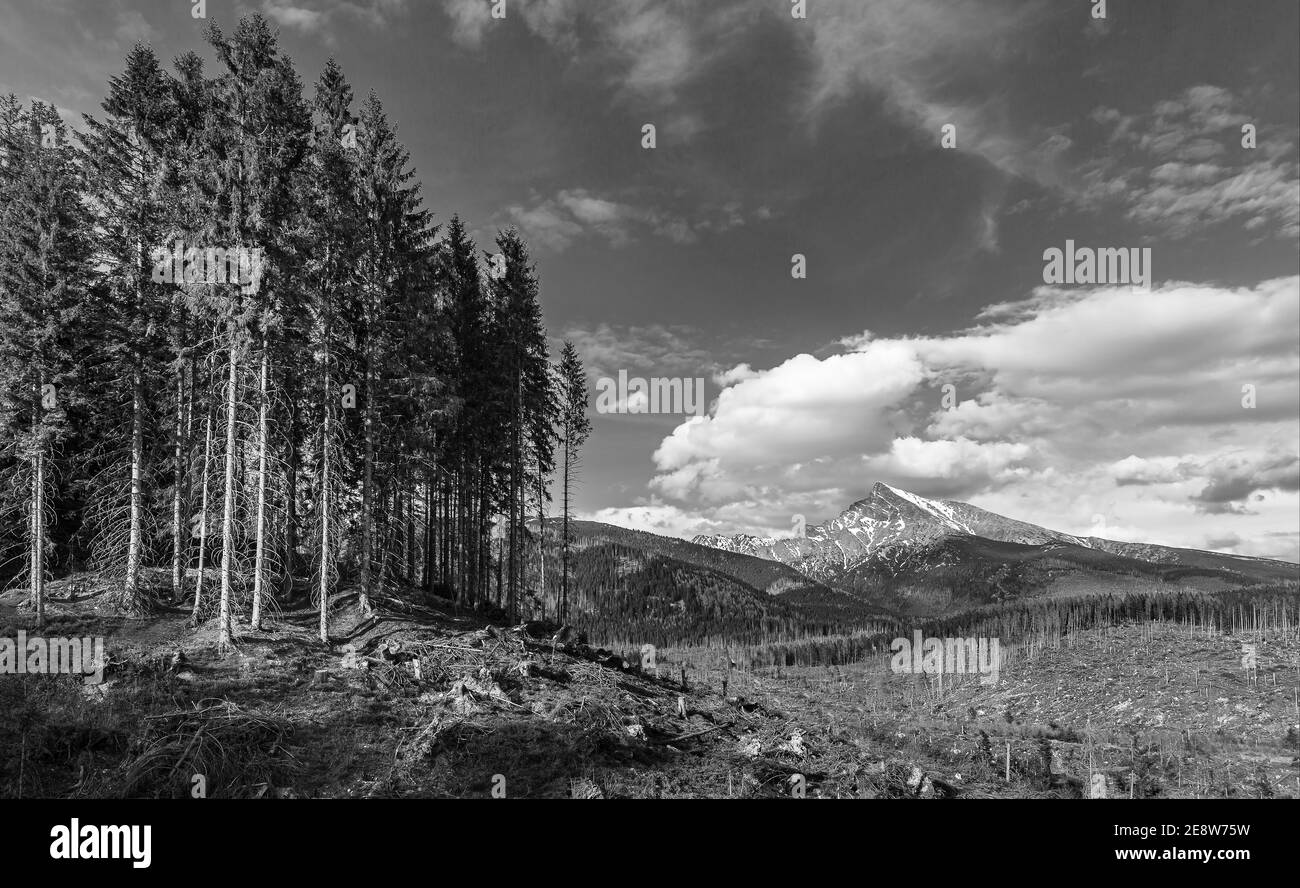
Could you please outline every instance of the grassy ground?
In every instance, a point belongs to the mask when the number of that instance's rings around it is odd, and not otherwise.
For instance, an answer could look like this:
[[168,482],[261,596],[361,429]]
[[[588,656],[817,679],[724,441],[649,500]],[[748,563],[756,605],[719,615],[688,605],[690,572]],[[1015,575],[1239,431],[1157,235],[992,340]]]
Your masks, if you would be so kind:
[[[495,791],[510,797],[637,797],[783,794],[802,757],[776,748],[788,719],[764,706],[641,674],[610,653],[578,644],[555,645],[541,627],[508,629],[444,607],[415,607],[393,600],[382,602],[373,616],[361,615],[352,594],[331,601],[334,642],[328,650],[315,638],[317,613],[308,607],[282,611],[265,633],[238,626],[238,651],[219,657],[214,623],[188,629],[188,609],[166,609],[145,620],[114,615],[103,592],[67,601],[68,583],[52,587],[46,637],[105,635],[110,662],[99,685],[68,676],[0,676],[0,795],[8,797],[189,796],[200,782],[209,797],[487,797]],[[9,601],[0,601],[0,635],[32,628],[32,616]],[[754,735],[769,751],[752,758],[732,747]]]
[[[885,659],[848,667],[773,669],[732,677],[728,686],[748,693],[751,687],[790,712],[819,711],[830,735],[848,734],[878,756],[887,749],[963,795],[1080,797],[1089,794],[1093,775],[1101,773],[1110,796],[1134,797],[1300,797],[1300,644],[1294,630],[1257,635],[1210,634],[1164,623],[1143,623],[1077,633],[1035,650],[1012,648],[996,683],[985,685],[976,677],[893,675]],[[1243,642],[1256,645],[1259,667],[1249,674],[1241,665]]]
[[[388,599],[367,617],[348,593],[332,601],[334,643],[328,649],[315,638],[317,613],[307,604],[278,613],[264,633],[240,625],[237,651],[218,657],[214,625],[187,628],[188,610],[166,609],[147,619],[116,616],[102,591],[67,599],[72,583],[53,586],[46,636],[104,635],[111,662],[97,686],[69,676],[0,676],[0,797],[188,796],[201,786],[209,797],[673,797],[1083,797],[1099,772],[1111,795],[1136,796],[1300,796],[1300,752],[1293,704],[1300,647],[1293,634],[1259,639],[1260,670],[1252,681],[1240,670],[1240,639],[1150,624],[1071,636],[1055,648],[1016,652],[994,686],[893,676],[878,664],[749,673],[660,651],[659,677],[642,673],[617,654],[576,644],[556,645],[541,626],[505,628],[444,605],[414,606]],[[0,635],[31,627],[31,613],[0,598]],[[688,662],[685,691],[679,669]]]

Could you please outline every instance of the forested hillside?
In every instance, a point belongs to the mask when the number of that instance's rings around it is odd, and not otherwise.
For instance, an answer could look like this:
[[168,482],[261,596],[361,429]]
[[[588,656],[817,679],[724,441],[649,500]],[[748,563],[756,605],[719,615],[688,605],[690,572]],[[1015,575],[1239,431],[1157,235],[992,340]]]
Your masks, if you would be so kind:
[[[568,619],[598,641],[667,646],[729,641],[752,644],[795,639],[866,626],[875,627],[888,618],[884,611],[848,594],[810,580],[782,563],[702,546],[683,540],[591,521],[569,521]],[[560,519],[546,521],[545,565],[538,559],[535,522],[531,526],[528,572],[530,601],[538,614],[555,616],[563,599],[564,524]]]

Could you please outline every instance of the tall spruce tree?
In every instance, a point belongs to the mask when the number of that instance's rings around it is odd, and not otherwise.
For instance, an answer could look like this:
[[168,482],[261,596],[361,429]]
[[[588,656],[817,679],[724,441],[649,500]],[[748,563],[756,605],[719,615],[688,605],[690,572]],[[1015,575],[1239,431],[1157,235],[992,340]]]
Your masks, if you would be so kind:
[[351,113],[352,91],[338,65],[330,59],[320,77],[315,90],[311,190],[307,228],[313,248],[306,264],[311,351],[319,378],[304,414],[317,417],[314,453],[316,576],[313,585],[320,607],[318,633],[323,644],[329,641],[329,599],[337,574],[336,555],[343,530],[339,497],[343,452],[340,411],[344,405],[341,388],[349,371],[344,302],[351,289],[362,223],[355,198],[357,136],[356,122]]
[[83,165],[79,151],[69,142],[65,125],[54,107],[35,101],[28,110],[4,124],[4,169],[0,179],[0,318],[0,424],[3,445],[14,458],[12,465],[27,493],[27,571],[30,599],[38,626],[44,626],[45,586],[53,509],[52,495],[63,456],[58,446],[68,433],[68,408],[85,395],[80,389],[84,356],[77,353],[77,341],[92,283],[91,220],[83,198]]
[[445,369],[454,386],[454,415],[440,451],[443,487],[439,498],[441,583],[455,590],[461,603],[478,604],[486,598],[488,577],[484,566],[489,556],[490,512],[496,502],[494,476],[503,442],[499,429],[491,433],[498,406],[492,379],[494,365],[490,332],[490,306],[483,288],[476,248],[459,216],[451,217],[439,250],[439,278],[443,289],[450,342]]
[[499,345],[500,389],[504,394],[508,473],[505,506],[508,547],[505,609],[512,619],[518,615],[524,563],[527,490],[535,472],[549,473],[553,468],[554,432],[557,404],[551,376],[535,266],[531,263],[526,245],[513,228],[495,238],[500,258],[492,260],[501,271],[489,280],[496,316],[496,334]]
[[[139,583],[141,570],[153,488],[145,439],[155,440],[152,394],[163,384],[165,369],[164,331],[168,313],[167,294],[155,281],[153,252],[164,243],[166,229],[164,144],[175,112],[170,84],[151,49],[137,45],[128,56],[123,74],[110,78],[103,123],[86,115],[87,132],[83,137],[89,169],[90,197],[95,213],[96,253],[104,299],[96,301],[95,342],[101,380],[94,404],[106,417],[127,416],[126,448],[115,447],[115,422],[106,422],[107,458],[92,492],[104,502],[98,534],[104,544],[96,554],[103,567],[124,566],[123,601],[127,610],[138,613],[148,608]],[[118,461],[112,455],[125,450],[126,458]],[[117,491],[126,491],[124,503]]]
[[588,413],[588,383],[582,359],[571,341],[565,341],[562,348],[560,365],[558,369],[560,396],[560,445],[562,449],[562,522],[561,545],[561,586],[559,602],[559,619],[563,622],[568,620],[568,599],[571,537],[570,530],[572,492],[576,485],[581,464],[581,448],[591,431],[591,422]]
[[[403,440],[392,420],[401,416],[402,398],[408,367],[396,348],[412,318],[410,292],[422,280],[433,233],[409,164],[409,154],[399,142],[376,95],[369,94],[359,121],[356,186],[361,232],[355,324],[361,374],[362,438],[359,604],[368,613],[375,576],[376,541],[394,541],[394,526],[377,527],[377,502],[392,499],[392,512],[398,512],[399,492],[397,485],[381,491],[376,482],[377,458],[388,457],[393,483],[403,471],[402,454],[409,453],[410,440]],[[378,517],[386,524],[403,516],[386,511]]]
[[[173,398],[172,409],[172,596],[177,602],[184,598],[186,572],[191,560],[191,541],[196,538],[203,547],[210,520],[206,510],[211,450],[207,432],[210,399],[213,394],[209,369],[218,340],[211,285],[186,283],[183,276],[171,283],[168,333],[171,362]],[[215,83],[205,76],[203,59],[191,50],[175,59],[175,76],[171,78],[172,125],[163,145],[167,162],[164,181],[170,213],[163,245],[174,249],[215,242],[218,225],[218,164],[222,163],[224,144],[219,116],[214,113]],[[202,594],[204,573],[200,562],[192,613],[197,621],[206,606]],[[200,472],[199,495],[195,495],[194,467]],[[196,434],[196,410],[200,417]]]
[[[223,248],[251,258],[244,279],[222,287],[216,311],[224,329],[227,359],[222,526],[221,596],[218,617],[218,646],[224,650],[232,644],[232,602],[236,581],[237,470],[241,375],[255,342],[260,349],[259,412],[266,409],[270,334],[277,324],[274,290],[278,276],[276,265],[284,250],[279,234],[294,214],[295,172],[307,154],[309,125],[300,83],[290,63],[279,55],[278,41],[265,18],[257,14],[242,20],[228,39],[213,22],[207,35],[224,69],[216,82],[216,106],[228,139],[218,192],[224,219],[219,232]],[[258,495],[254,531],[254,584],[260,582],[266,549],[260,540],[265,532],[265,484]],[[257,443],[259,470],[265,477],[268,436],[261,434]]]

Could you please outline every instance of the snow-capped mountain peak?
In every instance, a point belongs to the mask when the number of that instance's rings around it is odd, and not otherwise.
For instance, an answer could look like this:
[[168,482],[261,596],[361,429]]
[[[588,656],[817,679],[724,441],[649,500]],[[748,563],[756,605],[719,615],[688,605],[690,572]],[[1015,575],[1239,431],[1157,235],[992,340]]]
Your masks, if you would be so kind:
[[1088,549],[1107,555],[1159,564],[1212,563],[1218,570],[1267,561],[1163,546],[1074,536],[996,514],[962,502],[931,499],[877,481],[868,494],[835,517],[819,525],[807,524],[805,537],[697,536],[695,543],[782,562],[819,581],[832,585],[840,578],[858,568],[896,576],[905,571],[934,569],[961,560],[960,550],[969,542],[978,545],[1004,543],[1047,548]]
[[819,525],[808,525],[805,537],[780,538],[697,536],[696,543],[785,562],[824,582],[858,566],[869,563],[889,571],[900,569],[920,552],[931,552],[953,536],[976,536],[998,541],[1035,545],[1062,543],[1089,546],[1089,541],[997,515],[965,503],[931,499],[877,481],[867,497],[857,501],[833,519]]

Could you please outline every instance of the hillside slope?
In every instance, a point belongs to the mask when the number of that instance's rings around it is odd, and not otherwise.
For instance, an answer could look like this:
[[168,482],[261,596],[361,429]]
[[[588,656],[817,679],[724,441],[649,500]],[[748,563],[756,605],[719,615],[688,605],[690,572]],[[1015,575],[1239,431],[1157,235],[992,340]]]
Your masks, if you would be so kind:
[[[748,671],[665,656],[656,676],[619,654],[580,643],[552,644],[549,624],[502,626],[445,603],[420,604],[379,595],[373,616],[361,612],[352,589],[333,597],[335,643],[325,647],[315,637],[316,615],[307,603],[278,612],[265,633],[238,623],[238,652],[218,655],[214,620],[191,631],[185,607],[132,620],[117,614],[105,589],[71,597],[72,579],[51,583],[48,632],[61,636],[103,635],[110,660],[100,684],[84,684],[77,676],[17,675],[0,682],[0,752],[0,798],[188,798],[200,773],[212,798],[653,798],[840,797],[875,798],[1084,797],[1094,766],[1119,791],[1132,774],[1137,798],[1165,796],[1300,797],[1300,726],[1289,725],[1295,692],[1296,622],[1232,636],[1171,622],[1089,630],[1007,663],[997,686],[890,675],[871,662],[850,670],[819,668]],[[32,613],[0,601],[0,637],[33,630]],[[1241,642],[1259,642],[1259,679],[1252,681],[1239,668]]]
[[[743,554],[727,552],[681,540],[594,522],[571,522],[569,605],[570,620],[596,637],[656,644],[701,642],[724,637],[731,641],[759,641],[777,634],[822,632],[832,625],[857,623],[879,612],[856,597],[809,579],[787,565]],[[559,525],[547,522],[545,598],[552,614],[561,594]]]

